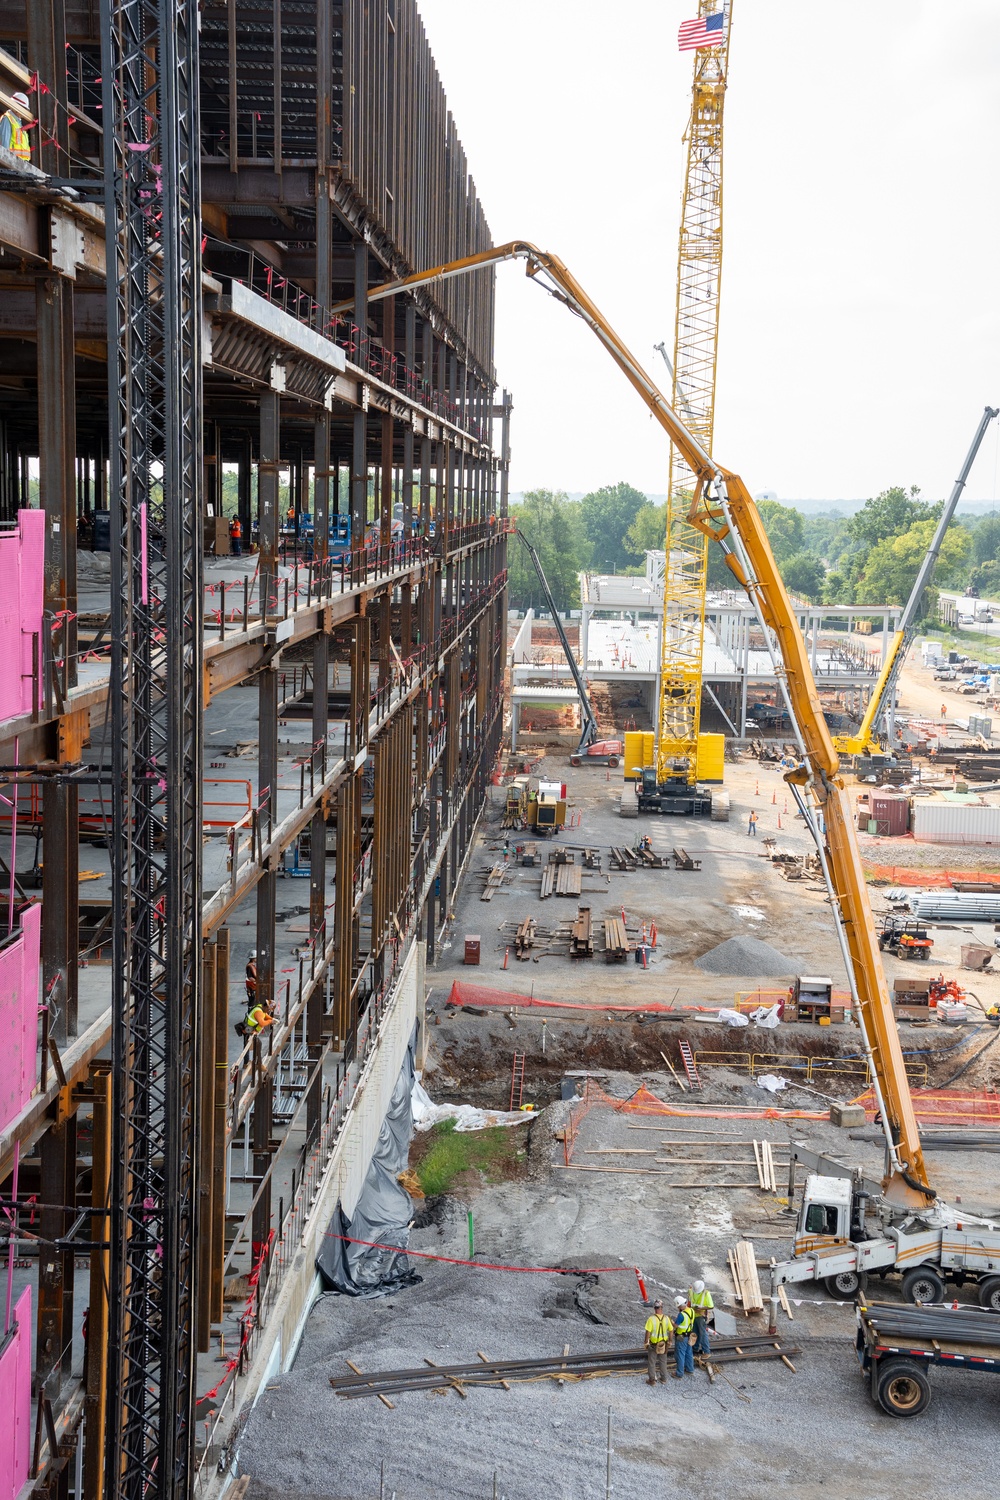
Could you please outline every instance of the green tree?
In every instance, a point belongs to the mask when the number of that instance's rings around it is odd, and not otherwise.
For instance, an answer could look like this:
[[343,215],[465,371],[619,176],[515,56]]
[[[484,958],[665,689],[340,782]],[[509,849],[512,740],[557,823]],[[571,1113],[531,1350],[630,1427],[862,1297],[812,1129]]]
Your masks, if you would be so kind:
[[[569,501],[565,493],[546,490],[536,490],[525,493],[519,506],[512,513],[516,523],[537,551],[556,606],[561,611],[579,607],[580,598],[578,574],[588,566],[590,549],[584,531],[579,504]],[[517,609],[546,608],[546,603],[532,563],[524,546],[515,536],[508,541],[508,591],[511,604]]]
[[757,502],[758,512],[763,522],[775,559],[779,566],[791,557],[803,551],[803,518],[801,513],[774,500],[763,499]]
[[990,515],[982,518],[972,532],[972,553],[974,564],[981,565],[990,562],[1000,557],[1000,516]]
[[633,557],[642,560],[647,550],[663,550],[665,545],[667,506],[666,501],[657,507],[647,502],[638,511],[626,534],[626,545]]
[[902,487],[892,487],[867,500],[861,510],[849,519],[846,528],[855,550],[866,552],[882,542],[902,535],[917,522],[926,520],[932,516],[934,507],[918,500],[919,487],[911,486],[909,491]]
[[[878,542],[868,554],[858,585],[858,601],[862,603],[902,605],[906,602],[920,566],[930,547],[937,521],[932,517],[915,522],[901,534]],[[944,538],[936,570],[937,581],[946,585],[954,584],[963,577],[971,545],[971,536],[963,527],[950,527]],[[920,611],[920,618],[928,618],[936,607],[936,591],[929,587],[925,592]]]
[[828,604],[850,604],[855,602],[853,586],[845,574],[839,571],[835,570],[827,574],[823,584],[821,602]]
[[790,591],[805,598],[810,602],[817,602],[821,599],[825,577],[825,571],[821,561],[809,552],[796,552],[779,565],[784,583]]
[[613,486],[606,486],[584,496],[580,502],[580,510],[586,537],[592,548],[592,564],[595,571],[612,573],[623,571],[634,560],[626,536],[641,509],[649,504],[645,495],[623,481]]
[[970,572],[967,585],[969,589],[975,588],[980,598],[994,599],[1000,597],[1000,559],[994,558],[975,567]]

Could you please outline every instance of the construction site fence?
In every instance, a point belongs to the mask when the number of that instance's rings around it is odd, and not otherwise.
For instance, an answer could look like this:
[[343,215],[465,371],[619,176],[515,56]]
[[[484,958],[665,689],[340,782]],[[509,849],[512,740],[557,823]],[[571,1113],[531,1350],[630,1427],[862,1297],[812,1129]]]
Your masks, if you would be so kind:
[[977,871],[969,869],[942,870],[917,867],[904,867],[865,864],[864,869],[867,879],[894,885],[910,887],[944,888],[951,887],[955,882],[990,883],[1000,883],[1000,869]]
[[[923,1125],[972,1125],[1000,1127],[1000,1097],[996,1089],[968,1090],[941,1089],[914,1090],[912,1097],[913,1105],[918,1122]],[[860,1105],[874,1119],[877,1115],[877,1107],[873,1090],[869,1089],[850,1102]]]

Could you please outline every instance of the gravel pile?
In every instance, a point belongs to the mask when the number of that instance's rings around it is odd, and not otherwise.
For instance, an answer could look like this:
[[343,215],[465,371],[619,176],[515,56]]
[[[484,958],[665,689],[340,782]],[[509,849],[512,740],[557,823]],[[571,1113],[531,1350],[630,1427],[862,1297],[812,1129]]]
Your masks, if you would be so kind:
[[798,971],[798,964],[767,943],[749,936],[736,936],[725,941],[695,960],[695,968],[717,975],[748,978],[789,977]]

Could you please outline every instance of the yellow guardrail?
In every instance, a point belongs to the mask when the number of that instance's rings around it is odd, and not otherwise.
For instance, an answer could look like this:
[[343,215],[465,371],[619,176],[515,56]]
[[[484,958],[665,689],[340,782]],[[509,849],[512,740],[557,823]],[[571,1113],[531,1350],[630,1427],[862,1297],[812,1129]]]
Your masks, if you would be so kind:
[[[831,1075],[863,1079],[866,1084],[871,1082],[871,1071],[865,1059],[792,1054],[762,1053],[699,1050],[694,1054],[697,1067],[731,1067],[747,1071],[751,1078],[762,1072],[795,1073],[803,1076],[806,1081],[814,1082]],[[905,1060],[906,1072],[909,1083],[928,1084],[927,1063]]]

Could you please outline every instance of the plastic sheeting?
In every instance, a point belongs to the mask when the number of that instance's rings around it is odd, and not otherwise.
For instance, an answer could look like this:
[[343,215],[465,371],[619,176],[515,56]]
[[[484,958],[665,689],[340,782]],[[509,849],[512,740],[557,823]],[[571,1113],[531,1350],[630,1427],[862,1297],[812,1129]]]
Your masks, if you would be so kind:
[[412,1096],[412,1112],[414,1128],[418,1131],[426,1131],[436,1124],[449,1119],[454,1120],[456,1132],[467,1132],[498,1126],[514,1126],[526,1123],[534,1117],[531,1111],[506,1112],[480,1109],[468,1105],[444,1104],[435,1105],[417,1077],[414,1081]]
[[[411,1039],[375,1148],[353,1216],[348,1220],[338,1203],[315,1263],[327,1290],[353,1296],[374,1297],[389,1295],[402,1287],[418,1283],[422,1279],[412,1271],[406,1252],[413,1207],[410,1196],[396,1179],[407,1166],[413,1127],[412,1099],[415,1075],[414,1043]],[[394,1247],[380,1250],[361,1243],[347,1243],[347,1239]]]

